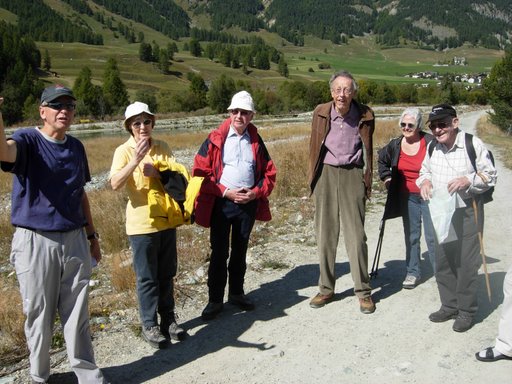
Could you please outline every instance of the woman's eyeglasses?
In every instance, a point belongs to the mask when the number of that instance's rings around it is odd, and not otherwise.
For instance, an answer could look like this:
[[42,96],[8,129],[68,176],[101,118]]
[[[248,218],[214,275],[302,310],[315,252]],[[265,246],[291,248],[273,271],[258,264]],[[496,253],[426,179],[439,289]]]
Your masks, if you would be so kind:
[[52,108],[51,109],[60,111],[61,110],[74,111],[76,108],[76,104],[74,103],[67,103],[51,102],[42,103],[44,104],[42,105],[50,108]]
[[237,115],[239,114],[243,116],[249,115],[252,112],[250,111],[238,109],[235,109],[230,111],[230,113],[233,115]]
[[440,129],[444,129],[450,126],[450,124],[449,122],[439,121],[441,122],[434,123],[430,123],[429,126],[430,130],[434,130],[438,128]]
[[146,126],[148,126],[152,124],[152,120],[151,119],[147,119],[143,121],[136,121],[132,123],[132,126],[135,128],[139,129],[142,125],[143,123]]
[[401,128],[405,128],[413,130],[414,128],[415,130],[416,125],[412,123],[407,123],[401,122],[400,125]]

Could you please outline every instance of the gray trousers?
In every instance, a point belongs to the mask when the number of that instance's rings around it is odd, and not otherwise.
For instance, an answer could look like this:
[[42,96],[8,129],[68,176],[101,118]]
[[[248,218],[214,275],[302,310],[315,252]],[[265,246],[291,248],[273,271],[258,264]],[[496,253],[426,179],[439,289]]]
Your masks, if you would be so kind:
[[512,358],[512,265],[511,265],[505,277],[503,286],[504,298],[501,310],[501,317],[499,323],[498,335],[496,339],[496,349],[501,353]]
[[342,227],[346,251],[348,255],[351,273],[354,284],[354,293],[360,298],[371,296],[371,288],[369,283],[367,239],[364,228],[366,198],[363,177],[363,170],[359,168],[346,168],[324,165],[314,191],[315,209],[315,226],[318,249],[320,273],[319,284],[319,290],[321,294],[329,294],[334,293],[335,281],[335,262],[341,229]]
[[80,384],[96,384],[105,383],[102,374],[95,363],[89,326],[88,305],[88,288],[91,271],[91,258],[88,244],[83,228],[67,232],[43,232],[17,228],[13,237],[11,255],[11,263],[15,266],[23,302],[23,311],[26,316],[25,333],[30,354],[30,373],[33,381],[47,381],[50,375],[50,351],[54,322],[58,311],[63,329],[67,352],[71,367],[77,376]]
[[441,244],[436,243],[436,268],[435,275],[443,310],[450,312],[463,312],[473,317],[477,310],[478,271],[482,262],[480,251],[480,245],[478,236],[479,228],[483,228],[483,222],[484,216],[483,205],[479,200],[477,205],[479,225],[475,223],[475,211],[472,205],[472,200],[466,200],[467,208],[457,208],[452,217],[452,224],[457,236],[457,241]]

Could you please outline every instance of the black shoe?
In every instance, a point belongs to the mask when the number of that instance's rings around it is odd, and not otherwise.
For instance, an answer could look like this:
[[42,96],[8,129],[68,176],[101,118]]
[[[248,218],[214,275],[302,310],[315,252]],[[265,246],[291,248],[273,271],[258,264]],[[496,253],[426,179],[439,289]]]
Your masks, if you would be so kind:
[[206,321],[214,319],[223,309],[223,303],[221,303],[209,302],[202,312],[202,316],[201,314],[202,319]]
[[484,362],[494,362],[496,361],[505,359],[506,360],[512,360],[512,357],[507,356],[502,354],[491,347],[489,347],[477,353],[476,352],[475,356],[477,360]]
[[458,313],[457,311],[453,312],[447,311],[443,309],[439,310],[429,315],[429,320],[436,323],[443,322],[453,319],[457,317]]
[[467,314],[463,314],[459,313],[452,327],[454,331],[459,332],[464,332],[468,330],[472,327],[472,322],[473,320],[471,316]]
[[153,347],[157,349],[162,349],[167,347],[168,341],[161,332],[159,326],[148,327],[142,326],[142,337]]
[[255,306],[253,302],[248,299],[244,294],[234,295],[229,293],[228,298],[228,302],[238,307],[243,310],[248,311],[254,310]]
[[176,321],[174,313],[169,313],[171,314],[161,316],[161,321],[160,328],[161,332],[167,340],[182,341],[186,338],[187,335],[185,330],[178,325]]

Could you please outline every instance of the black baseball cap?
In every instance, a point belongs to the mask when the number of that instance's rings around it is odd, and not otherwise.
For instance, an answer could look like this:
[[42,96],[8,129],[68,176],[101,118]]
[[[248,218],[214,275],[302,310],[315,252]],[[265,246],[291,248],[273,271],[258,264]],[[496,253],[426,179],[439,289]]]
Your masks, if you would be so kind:
[[48,103],[62,96],[66,96],[76,100],[71,89],[66,87],[62,85],[54,85],[48,87],[43,90],[41,97],[41,104]]
[[444,104],[439,104],[432,107],[432,111],[429,114],[428,118],[428,122],[444,119],[448,117],[457,117],[457,115],[456,111],[451,105],[442,103]]

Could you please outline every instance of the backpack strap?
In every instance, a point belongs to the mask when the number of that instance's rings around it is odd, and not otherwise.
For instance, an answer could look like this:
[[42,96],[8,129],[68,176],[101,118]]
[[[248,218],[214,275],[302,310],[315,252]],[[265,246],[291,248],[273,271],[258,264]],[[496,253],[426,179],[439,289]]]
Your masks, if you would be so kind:
[[476,154],[475,149],[473,143],[473,135],[469,133],[465,132],[465,141],[466,151],[473,167],[476,173],[478,171],[476,167]]
[[[465,132],[465,143],[466,151],[467,153],[471,163],[475,171],[477,171],[476,164],[476,154],[475,149],[473,143],[473,135],[469,133]],[[428,151],[430,158],[437,143],[437,139],[432,139],[430,143],[429,142]]]
[[434,149],[437,144],[437,140],[433,138],[428,145],[428,151],[429,157],[431,157]]

